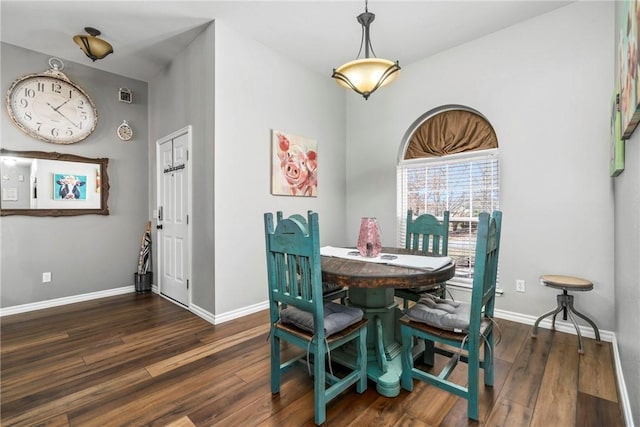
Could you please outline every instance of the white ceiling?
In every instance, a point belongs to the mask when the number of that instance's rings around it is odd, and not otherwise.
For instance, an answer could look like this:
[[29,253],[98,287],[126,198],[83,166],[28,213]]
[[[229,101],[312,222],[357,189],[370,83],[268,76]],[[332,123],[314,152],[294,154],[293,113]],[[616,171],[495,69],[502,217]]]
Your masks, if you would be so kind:
[[[292,1],[57,1],[0,0],[1,40],[7,43],[148,82],[211,21],[216,20],[315,71],[330,76],[333,68],[356,57],[360,43],[361,31],[355,17],[364,11],[364,1],[297,0]],[[399,61],[402,66],[563,6],[572,1],[511,0],[493,1],[472,0],[410,1],[370,0],[368,7],[377,16],[371,27],[371,39],[376,56]],[[73,42],[72,37],[88,26],[101,30],[103,38],[113,45],[115,53],[93,64]]]

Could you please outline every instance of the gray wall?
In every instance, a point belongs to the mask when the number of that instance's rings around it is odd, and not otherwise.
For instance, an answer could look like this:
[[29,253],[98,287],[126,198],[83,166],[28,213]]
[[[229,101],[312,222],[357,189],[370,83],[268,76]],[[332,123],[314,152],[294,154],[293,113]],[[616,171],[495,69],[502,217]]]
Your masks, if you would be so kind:
[[[287,215],[313,210],[319,213],[321,245],[339,245],[347,243],[344,238],[345,220],[345,91],[336,85],[330,77],[311,72],[288,59],[241,35],[224,25],[224,21],[216,21],[216,38],[215,187],[215,314],[223,314],[255,304],[263,304],[267,301],[266,270],[263,217],[264,212],[281,210]],[[271,128],[315,139],[318,145],[318,197],[304,197],[274,196],[270,194],[271,154]]]
[[[637,128],[631,138],[625,142],[625,171],[613,180],[615,204],[615,302],[616,333],[624,377],[630,403],[632,407],[634,424],[640,426],[640,343],[638,329],[640,321],[640,132]],[[616,17],[620,11],[617,3]],[[617,57],[610,60],[617,64]],[[613,37],[618,35],[616,30]]]
[[638,337],[638,325],[640,325],[640,166],[640,130],[636,130],[633,136],[625,143],[625,171],[615,179],[615,204],[616,208],[615,223],[615,274],[616,296],[615,300],[616,330],[618,344],[624,377],[631,405],[633,409],[633,417],[635,425],[640,425],[640,341]]
[[[141,237],[146,225],[148,199],[147,194],[147,83],[104,72],[63,59],[65,66],[63,72],[90,95],[98,109],[98,124],[95,132],[85,140],[72,145],[58,145],[42,142],[26,135],[11,122],[5,108],[0,120],[2,148],[17,150],[32,150],[69,153],[87,157],[109,157],[108,173],[111,187],[109,205],[111,216],[90,215],[67,217],[43,217],[9,216],[0,218],[1,247],[0,258],[0,308],[108,290],[133,285],[133,275],[136,270]],[[1,91],[5,94],[13,81],[23,75],[48,70],[48,56],[1,42]],[[114,132],[122,120],[127,120],[134,129],[134,138],[126,143],[119,140]],[[134,104],[118,103],[117,94],[120,87],[126,87],[134,92]],[[52,283],[42,283],[42,272],[52,272]]]
[[[189,124],[193,126],[193,254],[192,305],[214,315],[217,320],[266,302],[267,296],[262,216],[264,212],[282,210],[286,215],[313,210],[319,212],[321,219],[321,238],[324,244],[344,244],[345,178],[344,146],[345,124],[344,93],[330,78],[311,72],[227,27],[223,21],[215,21],[195,39],[193,43],[150,83],[150,211],[155,208],[155,140]],[[270,195],[271,128],[317,139],[319,155],[319,184],[318,197],[311,198],[275,196]]]
[[213,166],[214,126],[214,46],[215,26],[211,23],[196,37],[192,43],[173,60],[171,64],[150,82],[149,192],[150,199],[149,216],[156,207],[156,178],[155,157],[157,140],[187,126],[192,124],[193,138],[193,151],[190,155],[193,178],[193,211],[190,221],[193,227],[191,293],[192,300],[200,307],[210,313],[214,313],[214,257],[213,244],[214,232],[213,223],[214,217],[213,200],[214,170]]
[[[354,96],[348,97],[347,194],[348,236],[357,237],[357,219],[362,216],[376,216],[381,224],[383,244],[396,243],[396,225],[403,213],[396,212],[396,163],[402,137],[413,121],[432,108],[446,104],[463,104],[476,109],[485,115],[495,128],[499,140],[501,169],[501,208],[504,214],[500,266],[500,285],[506,292],[497,302],[498,309],[537,316],[555,306],[555,291],[538,285],[539,276],[546,273],[567,274],[587,277],[595,283],[594,291],[575,296],[577,305],[605,330],[615,330],[613,267],[613,196],[608,172],[609,106],[612,93],[613,21],[613,3],[579,2],[527,21],[405,67],[398,81],[374,94],[366,103]],[[525,279],[526,293],[515,293],[515,279]]]

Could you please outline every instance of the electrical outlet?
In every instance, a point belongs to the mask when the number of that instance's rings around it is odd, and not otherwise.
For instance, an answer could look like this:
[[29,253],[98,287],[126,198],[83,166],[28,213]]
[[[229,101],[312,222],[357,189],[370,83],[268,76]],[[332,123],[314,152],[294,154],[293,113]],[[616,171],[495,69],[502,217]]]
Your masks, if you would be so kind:
[[42,275],[42,281],[43,283],[47,283],[51,282],[51,272],[43,272]]
[[516,280],[516,291],[521,292],[525,292],[525,281],[523,280]]

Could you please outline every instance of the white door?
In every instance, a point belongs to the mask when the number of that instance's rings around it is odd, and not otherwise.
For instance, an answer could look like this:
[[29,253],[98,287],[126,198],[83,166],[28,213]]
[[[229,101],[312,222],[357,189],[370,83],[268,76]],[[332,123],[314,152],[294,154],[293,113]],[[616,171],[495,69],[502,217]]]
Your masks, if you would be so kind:
[[185,306],[189,306],[190,300],[189,282],[191,269],[189,217],[190,213],[190,168],[188,154],[191,136],[190,127],[157,141],[157,167],[158,215],[157,220],[158,252],[159,288],[161,294]]

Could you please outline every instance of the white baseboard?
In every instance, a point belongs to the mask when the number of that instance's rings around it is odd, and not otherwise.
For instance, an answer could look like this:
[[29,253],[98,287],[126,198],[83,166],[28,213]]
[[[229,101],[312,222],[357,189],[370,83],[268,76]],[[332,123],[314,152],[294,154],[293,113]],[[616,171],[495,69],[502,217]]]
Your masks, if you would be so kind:
[[216,325],[249,315],[265,309],[269,309],[269,304],[268,300],[263,302],[217,315],[214,314],[197,305],[192,303],[188,306],[188,310],[212,324]]
[[189,306],[189,310],[196,315],[202,318],[210,323],[215,325],[216,324],[215,319],[215,315],[209,312],[194,304],[190,304]]
[[616,375],[618,382],[618,389],[626,425],[628,427],[634,427],[634,421],[627,390],[621,365],[621,361],[616,338],[614,334],[612,343],[614,358],[614,363],[616,370]]
[[269,304],[268,300],[263,302],[259,303],[217,315],[213,315],[214,320],[213,324],[218,324],[222,323],[238,318],[264,310],[269,308]]
[[128,286],[84,294],[66,297],[31,303],[4,308],[0,308],[0,317],[15,314],[21,313],[59,306],[101,298],[135,292],[135,287],[132,285]]
[[[534,325],[538,317],[503,310],[495,309],[494,313],[495,317],[520,323],[530,325]],[[560,320],[556,320],[555,325],[556,331],[577,335],[576,329],[572,323]],[[590,338],[595,338],[595,334],[593,330],[590,326],[578,325],[582,336]],[[600,336],[602,341],[613,342],[615,335],[613,332],[599,329]],[[551,329],[552,321],[548,318],[546,318],[539,323],[539,327],[547,329]]]

